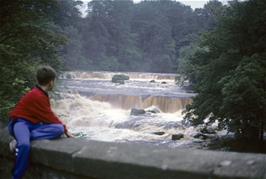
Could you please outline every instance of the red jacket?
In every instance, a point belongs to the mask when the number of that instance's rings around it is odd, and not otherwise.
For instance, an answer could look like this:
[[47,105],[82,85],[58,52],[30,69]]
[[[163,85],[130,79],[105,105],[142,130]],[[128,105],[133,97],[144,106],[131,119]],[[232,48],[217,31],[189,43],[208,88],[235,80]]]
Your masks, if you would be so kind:
[[39,87],[38,86],[34,88],[24,96],[23,96],[15,107],[9,114],[9,115],[12,120],[16,120],[17,119],[22,118],[31,122],[35,124],[43,122],[44,123],[52,123],[63,124],[66,132],[66,128],[59,118],[55,115],[51,109],[49,97],[47,93]]

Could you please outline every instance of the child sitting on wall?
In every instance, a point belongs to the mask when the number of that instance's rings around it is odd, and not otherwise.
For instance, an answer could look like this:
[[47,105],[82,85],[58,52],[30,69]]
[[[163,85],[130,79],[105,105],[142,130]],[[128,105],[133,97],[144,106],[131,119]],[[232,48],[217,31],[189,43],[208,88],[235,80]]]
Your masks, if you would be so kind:
[[16,152],[16,158],[15,165],[12,172],[13,179],[19,179],[23,177],[27,168],[29,162],[30,150],[30,142],[33,140],[50,139],[54,139],[58,138],[65,133],[69,137],[73,136],[67,130],[65,125],[61,121],[53,112],[51,109],[48,93],[47,92],[52,90],[54,86],[55,82],[56,74],[55,70],[49,66],[41,66],[37,71],[36,77],[37,79],[38,85],[29,92],[24,96],[23,96],[15,107],[10,113],[10,121],[8,126],[9,132],[15,139],[10,144],[10,150]]

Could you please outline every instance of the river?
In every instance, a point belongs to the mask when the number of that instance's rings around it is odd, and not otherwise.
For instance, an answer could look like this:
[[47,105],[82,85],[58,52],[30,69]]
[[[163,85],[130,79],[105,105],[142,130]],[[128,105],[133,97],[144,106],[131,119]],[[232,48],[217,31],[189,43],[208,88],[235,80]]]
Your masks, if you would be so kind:
[[[192,137],[196,131],[194,127],[190,126],[184,126],[182,123],[183,117],[182,112],[187,104],[192,102],[192,98],[195,94],[187,92],[178,87],[175,83],[175,74],[143,73],[123,72],[122,74],[128,75],[130,79],[123,84],[116,84],[111,82],[111,76],[122,73],[108,72],[83,72],[78,71],[74,72],[66,72],[61,75],[57,83],[57,89],[53,99],[51,100],[54,112],[70,127],[70,131],[77,134],[81,137],[91,140],[105,141],[110,142],[126,142],[149,143],[157,145],[167,145],[171,147],[196,147],[201,144],[201,140]],[[146,113],[141,115],[130,115],[132,108],[138,108],[145,109]],[[184,139],[172,141],[172,134],[184,134]],[[158,113],[151,112],[147,112],[154,108]],[[154,134],[159,132],[161,135]]]

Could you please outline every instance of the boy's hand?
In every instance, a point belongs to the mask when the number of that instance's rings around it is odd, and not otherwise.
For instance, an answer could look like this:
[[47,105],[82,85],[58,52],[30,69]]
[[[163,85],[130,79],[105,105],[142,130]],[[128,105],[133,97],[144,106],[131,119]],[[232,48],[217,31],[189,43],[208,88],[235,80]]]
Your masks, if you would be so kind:
[[76,137],[68,131],[65,133],[68,138],[71,138]]

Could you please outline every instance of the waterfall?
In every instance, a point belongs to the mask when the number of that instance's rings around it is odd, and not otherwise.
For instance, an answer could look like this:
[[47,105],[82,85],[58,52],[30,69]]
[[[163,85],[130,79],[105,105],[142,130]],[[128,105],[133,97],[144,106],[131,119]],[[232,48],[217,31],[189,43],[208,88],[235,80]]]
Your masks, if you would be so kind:
[[[105,141],[148,141],[152,142],[167,141],[171,140],[171,135],[180,132],[185,134],[190,132],[185,129],[181,122],[183,118],[182,113],[186,105],[191,104],[193,93],[188,93],[175,85],[175,74],[146,73],[128,72],[87,72],[75,71],[73,72],[65,72],[60,76],[57,89],[59,96],[51,101],[55,113],[65,122],[72,132],[82,133],[89,139]],[[116,74],[124,74],[130,77],[123,85],[116,84],[111,82],[112,76]],[[140,108],[147,111],[142,115],[131,115],[131,108]],[[154,113],[150,111],[149,107],[154,107],[158,108],[159,113]],[[165,135],[155,135],[154,132],[163,131]],[[188,142],[186,139],[182,142]]]
[[155,106],[159,108],[162,112],[169,113],[177,112],[178,111],[184,109],[186,105],[191,103],[193,101],[189,98],[176,98],[164,96],[146,96],[148,97],[142,96],[135,96],[115,95],[97,95],[89,97],[91,98],[91,99],[103,102],[108,102],[114,106],[120,108],[124,109],[139,108],[146,108],[151,106]]

